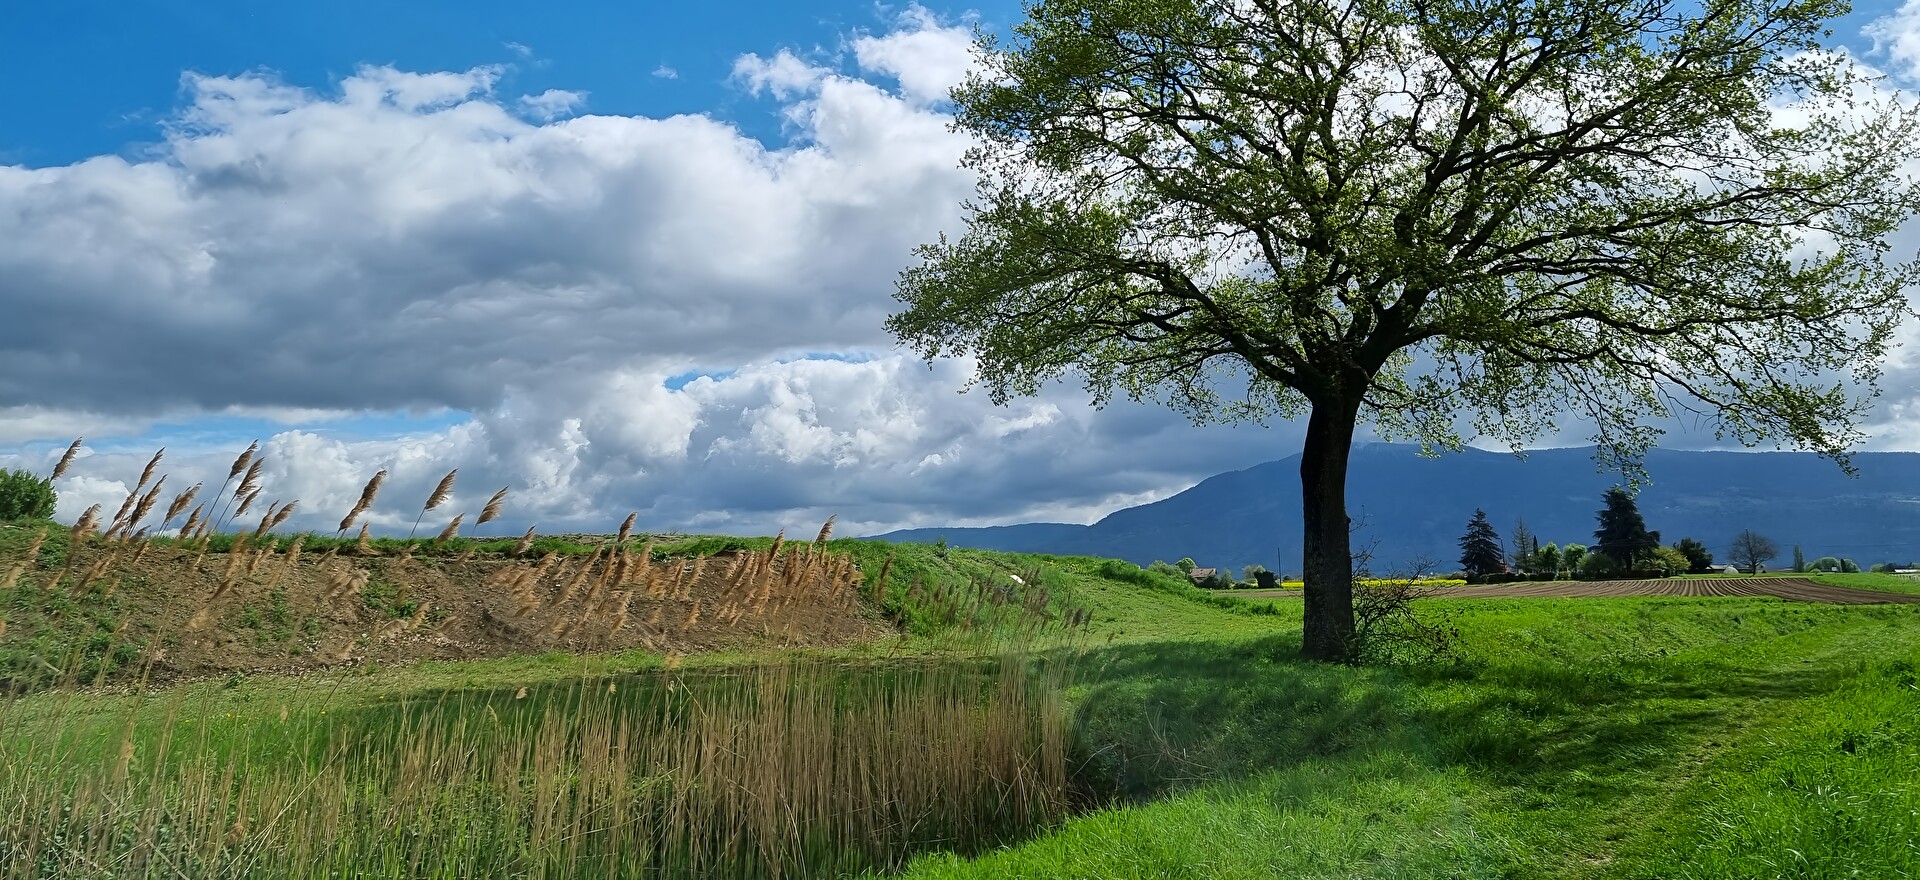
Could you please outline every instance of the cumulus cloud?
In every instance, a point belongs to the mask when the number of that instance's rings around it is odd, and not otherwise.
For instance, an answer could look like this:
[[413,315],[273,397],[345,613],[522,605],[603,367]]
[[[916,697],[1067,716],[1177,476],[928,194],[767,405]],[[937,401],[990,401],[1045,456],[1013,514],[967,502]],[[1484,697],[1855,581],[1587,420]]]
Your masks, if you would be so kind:
[[1873,54],[1886,57],[1892,64],[1892,71],[1909,82],[1920,82],[1920,0],[1908,0],[1904,4],[1890,14],[1874,20],[1863,29],[1863,34],[1873,41]]
[[678,70],[663,63],[656,67],[651,73],[653,77],[672,80],[679,77]]
[[[435,480],[459,465],[455,512],[510,484],[509,527],[604,529],[635,508],[652,527],[768,531],[839,513],[849,533],[920,524],[1016,519],[1028,513],[1083,518],[1205,475],[1223,459],[1195,443],[1180,420],[1147,406],[1097,416],[1071,388],[1002,411],[980,395],[959,395],[966,364],[924,365],[897,351],[882,329],[895,276],[917,244],[954,229],[973,180],[956,166],[965,143],[928,104],[957,77],[967,34],[914,8],[893,32],[855,40],[860,69],[895,79],[894,90],[784,51],[739,59],[737,82],[776,101],[793,140],[772,148],[711,117],[574,116],[583,93],[502,94],[500,68],[428,73],[366,66],[325,92],[262,74],[185,77],[185,100],[151,153],[50,167],[0,166],[0,276],[9,291],[9,319],[0,326],[0,441],[17,449],[0,460],[46,472],[67,437],[89,435],[88,455],[63,482],[62,516],[124,498],[150,451],[132,438],[168,443],[169,486],[207,480],[210,492],[250,435],[206,427],[208,418],[265,426],[268,497],[301,501],[296,525],[330,531],[375,469],[393,472],[371,521],[382,531],[405,531]],[[471,414],[450,424],[404,421],[367,433],[364,415],[395,412]],[[1242,465],[1284,451],[1272,438],[1246,432]],[[910,64],[916,46],[931,66]]]
[[88,454],[61,483],[61,516],[124,499],[153,446],[168,444],[169,489],[204,480],[210,493],[259,425],[268,459],[267,498],[301,502],[295,525],[330,532],[377,468],[392,472],[371,520],[383,532],[406,532],[434,483],[452,466],[462,469],[453,503],[434,514],[473,513],[502,484],[513,490],[499,531],[609,529],[637,509],[644,528],[769,533],[839,515],[846,533],[1035,519],[1087,522],[1117,507],[1162,497],[1208,475],[1297,450],[1298,427],[1196,429],[1157,406],[1122,403],[1095,412],[1072,386],[997,409],[982,394],[960,394],[970,363],[924,364],[899,351],[881,327],[912,246],[957,231],[974,180],[956,166],[967,142],[949,130],[939,102],[971,65],[966,28],[911,6],[888,31],[851,39],[853,70],[790,50],[741,57],[732,69],[739,88],[772,101],[789,126],[787,143],[769,146],[710,116],[577,115],[583,92],[503,93],[499,68],[430,73],[369,66],[324,91],[262,75],[186,77],[184,99],[154,150],[51,167],[0,166],[0,286],[8,291],[8,318],[0,323],[0,449],[0,465],[47,471],[72,435],[89,435]]
[[585,92],[550,89],[538,95],[520,97],[517,103],[525,112],[542,121],[550,121],[570,114],[585,102],[586,96]]
[[737,59],[732,69],[733,77],[755,93],[769,93],[777,99],[786,100],[812,90],[832,73],[828,68],[811,64],[789,50],[781,49],[770,60],[751,52]]
[[896,30],[880,35],[863,35],[853,40],[852,45],[861,69],[894,78],[899,83],[901,96],[918,104],[931,104],[945,100],[950,89],[961,81],[974,65],[971,31],[965,26],[943,24],[936,15],[918,4],[911,4],[898,18]]

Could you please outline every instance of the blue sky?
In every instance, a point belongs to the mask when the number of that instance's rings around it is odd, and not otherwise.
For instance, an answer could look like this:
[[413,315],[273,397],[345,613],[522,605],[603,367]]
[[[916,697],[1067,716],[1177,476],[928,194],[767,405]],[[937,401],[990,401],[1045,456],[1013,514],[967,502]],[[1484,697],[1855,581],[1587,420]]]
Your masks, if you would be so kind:
[[[972,192],[941,95],[965,71],[972,27],[1002,32],[1021,15],[1018,4],[334,2],[65,2],[14,5],[0,40],[0,297],[0,465],[46,469],[73,436],[86,435],[88,454],[62,484],[61,516],[121,499],[153,448],[166,445],[171,484],[217,479],[249,440],[265,441],[270,495],[298,500],[315,528],[350,505],[373,470],[389,468],[392,510],[376,505],[375,527],[405,529],[421,495],[449,468],[462,468],[456,507],[508,484],[515,493],[502,529],[607,529],[636,509],[645,528],[767,533],[839,515],[843,533],[1034,520],[1084,521],[1298,449],[1297,425],[1196,428],[1155,406],[1119,404],[1098,412],[1070,385],[1000,408],[966,394],[967,363],[923,364],[896,348],[880,327],[913,246],[960,227],[958,204]],[[1910,85],[1920,67],[1920,0],[1905,5],[1865,4],[1835,24],[1836,39]],[[1920,449],[1920,359],[1896,362],[1874,426],[1876,448]],[[1881,52],[1860,29],[1883,18]],[[1711,437],[1680,433],[1673,446],[1711,445]]]
[[[148,143],[181,102],[180,74],[186,70],[226,76],[267,69],[297,84],[321,88],[370,63],[414,71],[461,70],[490,65],[508,66],[501,88],[531,95],[553,89],[588,92],[587,112],[658,117],[682,113],[711,114],[769,142],[785,139],[776,109],[730,85],[733,63],[742,52],[838,50],[849,35],[886,29],[901,7],[847,2],[596,2],[541,4],[518,2],[237,2],[233,0],[67,0],[14,5],[0,34],[0,72],[9,82],[35,85],[0,90],[0,161],[33,165],[63,164]],[[923,5],[944,17],[976,19],[987,27],[1003,27],[1018,18],[1018,2]]]

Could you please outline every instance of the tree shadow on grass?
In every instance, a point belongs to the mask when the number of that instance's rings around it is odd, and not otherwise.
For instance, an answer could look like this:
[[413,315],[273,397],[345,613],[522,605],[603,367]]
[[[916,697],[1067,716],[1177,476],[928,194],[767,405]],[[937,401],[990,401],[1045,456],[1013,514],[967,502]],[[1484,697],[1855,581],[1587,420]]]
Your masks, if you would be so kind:
[[1593,805],[1632,795],[1654,777],[1673,772],[1727,723],[1728,704],[1779,703],[1820,693],[1835,683],[1831,672],[1757,669],[1722,663],[1652,659],[1599,664],[1471,665],[1406,669],[1357,668],[1299,661],[1297,635],[1238,642],[1178,642],[1112,646],[1090,655],[1077,715],[1083,750],[1076,769],[1093,793],[1108,800],[1137,801],[1156,798],[1195,784],[1232,780],[1312,761],[1398,750],[1429,766],[1461,768],[1493,785],[1528,788],[1543,801],[1571,797]]

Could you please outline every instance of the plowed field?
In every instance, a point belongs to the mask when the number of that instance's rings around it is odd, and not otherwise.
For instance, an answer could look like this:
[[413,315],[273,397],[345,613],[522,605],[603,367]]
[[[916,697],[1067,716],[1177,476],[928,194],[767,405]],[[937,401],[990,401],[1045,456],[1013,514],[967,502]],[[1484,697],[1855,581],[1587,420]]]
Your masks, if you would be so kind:
[[[1441,588],[1425,591],[1428,596],[1446,598],[1606,598],[1648,596],[1706,597],[1774,597],[1782,599],[1830,604],[1920,604],[1920,596],[1827,585],[1805,578],[1755,578],[1751,579],[1682,579],[1530,582]],[[1239,593],[1249,598],[1277,598],[1302,595],[1298,589]]]

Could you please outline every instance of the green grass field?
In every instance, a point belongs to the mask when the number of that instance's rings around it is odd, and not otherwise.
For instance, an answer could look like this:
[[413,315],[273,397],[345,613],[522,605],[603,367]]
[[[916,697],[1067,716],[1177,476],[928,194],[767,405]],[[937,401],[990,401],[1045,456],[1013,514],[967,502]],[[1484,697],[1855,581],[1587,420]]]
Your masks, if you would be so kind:
[[[636,838],[608,837],[607,817],[644,824],[669,804],[712,804],[714,829],[751,801],[666,799],[687,786],[771,792],[821,816],[782,859],[784,876],[900,875],[930,878],[1531,878],[1920,877],[1920,606],[1821,606],[1762,599],[1451,600],[1438,609],[1459,631],[1457,657],[1439,664],[1345,667],[1298,661],[1299,602],[1244,602],[1104,561],[834,541],[871,570],[892,552],[896,571],[926,580],[1037,571],[1057,600],[1094,610],[1092,623],[1069,639],[1020,645],[1020,667],[1070,672],[977,689],[970,678],[905,675],[900,670],[976,666],[1010,644],[994,633],[963,635],[908,614],[908,635],[825,654],[687,656],[671,672],[657,655],[543,656],[201,682],[149,693],[54,691],[0,705],[1,789],[40,792],[39,810],[0,805],[0,823],[16,832],[58,820],[61,782],[108,779],[118,763],[146,769],[159,792],[170,769],[241,765],[279,781],[259,794],[301,804],[300,773],[345,741],[355,775],[317,775],[346,788],[332,821],[359,850],[300,840],[302,822],[262,829],[257,807],[202,798],[211,852],[231,837],[246,859],[207,862],[191,876],[542,876],[763,876],[770,861],[724,861],[752,848],[736,837],[654,837],[643,868]],[[581,746],[631,735],[624,719],[694,717],[650,688],[701,688],[686,681],[746,681],[798,663],[838,685],[713,692],[706,705],[732,706],[703,739],[673,740],[683,752],[758,756],[706,777],[673,768],[643,784]],[[977,824],[1015,788],[956,790],[927,771],[937,739],[942,755],[976,754],[1036,806],[1026,822]],[[71,847],[67,863],[9,861],[0,844],[0,872],[21,877],[136,875],[82,861],[114,847]],[[1028,787],[1025,742],[1049,742],[1064,730],[1063,781]],[[912,800],[965,807],[940,818],[841,821]],[[1033,730],[1036,738],[988,749],[961,717],[1027,718],[981,729]],[[753,780],[793,765],[823,768],[793,780],[839,779],[804,797]],[[784,752],[761,744],[797,739],[864,744],[850,751]],[[544,794],[567,809],[543,814],[531,780],[558,772],[573,787]],[[1822,581],[1877,589],[1910,588],[1872,575],[1821,576]],[[116,801],[126,835],[156,819]],[[811,702],[767,703],[773,692],[818,693]],[[690,721],[646,732],[653,749]],[[518,736],[478,732],[506,717]],[[552,749],[511,745],[547,736]],[[952,715],[980,693],[983,708]]]

